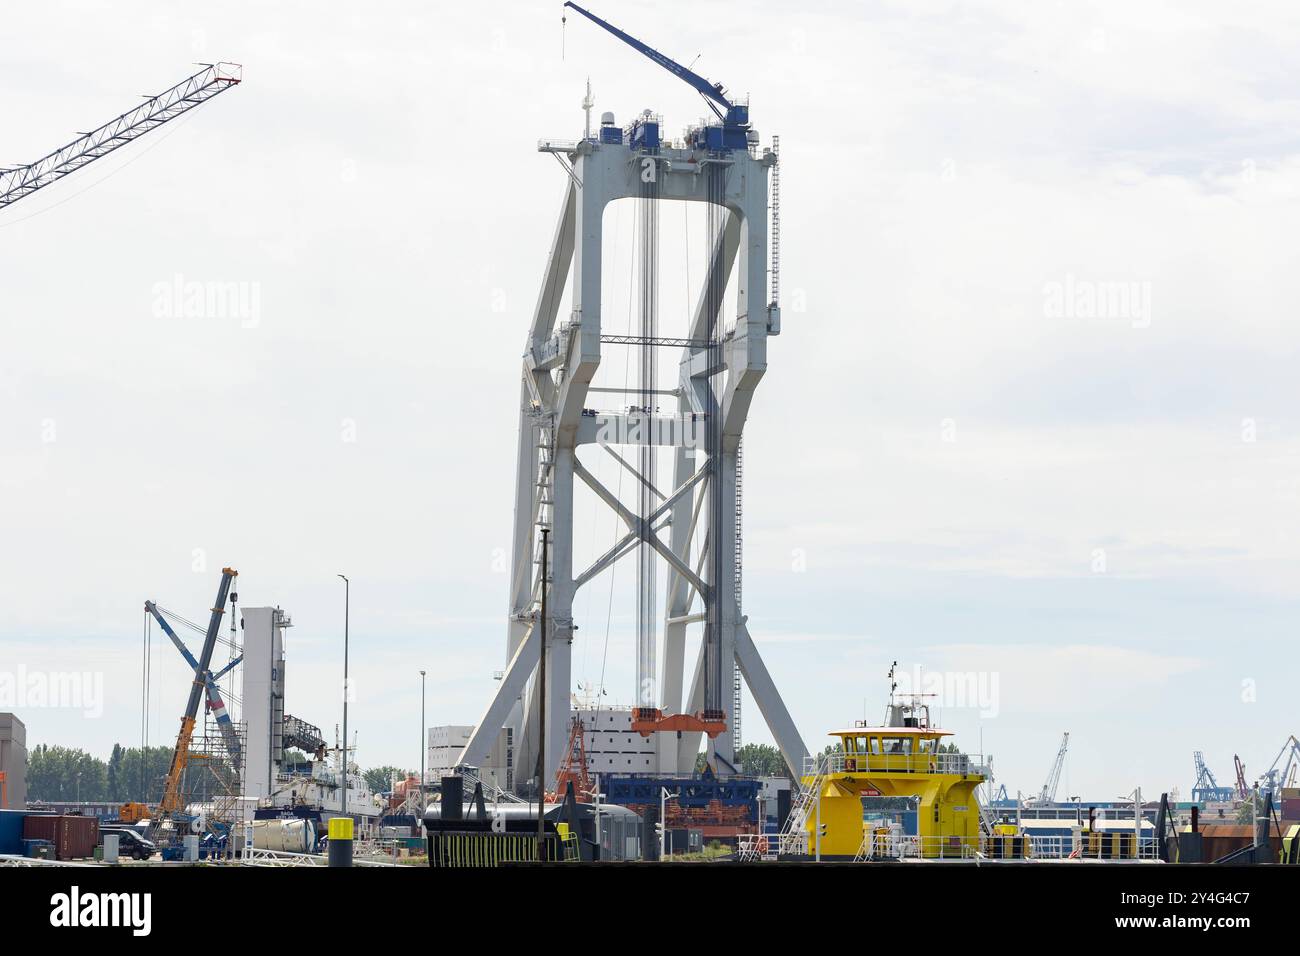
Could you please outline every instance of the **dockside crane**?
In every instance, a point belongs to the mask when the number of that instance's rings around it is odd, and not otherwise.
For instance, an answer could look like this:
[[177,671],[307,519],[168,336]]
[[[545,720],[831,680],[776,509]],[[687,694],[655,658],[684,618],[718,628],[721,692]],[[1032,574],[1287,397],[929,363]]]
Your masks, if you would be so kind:
[[1059,748],[1046,780],[1039,794],[1028,803],[1042,806],[1052,804],[1056,799],[1064,762],[1068,749],[1069,733],[1065,732]]
[[1197,774],[1196,782],[1192,790],[1192,798],[1195,803],[1214,802],[1230,802],[1233,797],[1233,788],[1219,786],[1214,775],[1205,762],[1203,752],[1194,751],[1194,762]]
[[242,65],[220,61],[215,64],[203,64],[204,68],[161,93],[146,98],[145,102],[30,164],[0,170],[0,210],[102,157],[239,84],[242,80]]
[[1270,767],[1259,779],[1260,790],[1273,793],[1276,801],[1281,788],[1295,786],[1297,776],[1300,772],[1300,742],[1295,735],[1290,735]]
[[1245,766],[1238,755],[1234,754],[1234,763],[1236,778],[1236,795],[1239,800],[1244,801],[1249,797],[1250,789],[1246,781]]
[[230,568],[224,568],[200,655],[196,663],[194,676],[166,780],[162,799],[154,816],[153,829],[182,809],[181,782],[188,760],[198,709],[206,687],[204,676],[209,672],[213,653],[231,586],[238,572]]

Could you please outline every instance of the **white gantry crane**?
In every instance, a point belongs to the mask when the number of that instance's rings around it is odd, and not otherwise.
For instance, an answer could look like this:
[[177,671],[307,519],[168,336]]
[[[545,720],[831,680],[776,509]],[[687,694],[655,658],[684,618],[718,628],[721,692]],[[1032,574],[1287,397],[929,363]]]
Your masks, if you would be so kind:
[[1065,759],[1068,749],[1069,733],[1065,732],[1063,736],[1061,743],[1046,780],[1040,792],[1031,800],[1026,802],[1039,806],[1046,806],[1055,802]]
[[[622,130],[608,114],[578,142],[541,144],[560,161],[568,182],[523,357],[506,668],[494,697],[461,754],[460,764],[487,768],[502,731],[513,744],[515,782],[530,780],[538,770],[538,658],[545,645],[545,781],[549,786],[565,753],[570,714],[574,595],[579,589],[626,556],[638,557],[637,694],[631,729],[656,740],[658,773],[691,773],[705,736],[711,765],[723,773],[734,767],[735,727],[742,676],[789,767],[801,773],[807,751],[739,611],[738,460],[743,430],[756,387],[767,369],[767,338],[780,332],[779,304],[768,295],[769,177],[778,161],[774,150],[760,149],[745,104],[732,102],[720,84],[713,84],[570,2],[574,9],[698,90],[718,121],[689,130],[679,146],[661,140],[659,119],[648,111]],[[642,227],[654,231],[661,202],[701,203],[710,221],[705,276],[683,338],[658,335],[655,281],[657,231],[640,234],[641,284],[638,334],[612,335],[601,330],[603,213],[612,201],[638,198]],[[586,486],[622,520],[626,532],[587,568],[574,567],[574,480]],[[586,405],[605,346],[629,347],[638,381],[621,389],[623,404],[613,412],[596,411]],[[612,456],[634,479],[638,501],[627,503],[598,479],[577,453],[583,447]],[[678,352],[678,385],[670,390],[657,389],[654,362],[670,348]],[[654,463],[658,448],[671,457],[672,485],[660,490]],[[685,659],[688,626],[701,625],[700,653],[690,670]],[[650,560],[666,565],[667,593],[657,596]],[[540,550],[543,531],[550,532],[546,582]],[[559,302],[567,284],[572,290],[571,308],[561,317]],[[734,312],[722,300],[735,271]],[[541,627],[543,587],[546,591],[546,634]],[[655,603],[663,607],[661,632]]]
[[242,65],[223,62],[215,64],[205,64],[203,69],[158,95],[149,97],[141,104],[30,164],[0,170],[0,210],[8,206],[126,144],[240,83],[242,78]]

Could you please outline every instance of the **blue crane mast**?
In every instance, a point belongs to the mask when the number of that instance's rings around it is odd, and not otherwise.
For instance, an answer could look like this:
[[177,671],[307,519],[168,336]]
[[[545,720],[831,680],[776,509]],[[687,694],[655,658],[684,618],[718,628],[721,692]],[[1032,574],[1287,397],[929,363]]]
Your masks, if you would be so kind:
[[749,144],[749,104],[732,102],[722,84],[712,82],[569,0],[563,7],[571,8],[618,38],[698,91],[721,124],[704,127],[693,131],[692,146],[716,151],[747,149]]

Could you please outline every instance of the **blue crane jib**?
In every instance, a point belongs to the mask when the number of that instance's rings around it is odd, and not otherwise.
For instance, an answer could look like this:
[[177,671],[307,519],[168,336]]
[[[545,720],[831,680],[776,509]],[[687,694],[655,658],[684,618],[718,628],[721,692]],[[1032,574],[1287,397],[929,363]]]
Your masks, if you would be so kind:
[[[574,3],[566,2],[563,6],[573,9],[685,82],[700,93],[722,124],[705,126],[691,131],[689,146],[714,151],[747,149],[750,143],[749,108],[747,104],[735,103],[729,99],[722,84],[711,82],[656,50]],[[628,143],[635,149],[654,149],[660,145],[659,123],[646,117],[635,121],[628,136]],[[600,130],[600,143],[615,144],[623,142],[623,132],[615,127],[606,125]]]

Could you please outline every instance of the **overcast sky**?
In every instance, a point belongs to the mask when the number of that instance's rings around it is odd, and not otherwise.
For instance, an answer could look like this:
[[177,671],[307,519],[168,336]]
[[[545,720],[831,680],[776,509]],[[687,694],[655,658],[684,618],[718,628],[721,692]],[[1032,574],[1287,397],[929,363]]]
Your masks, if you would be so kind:
[[[811,748],[833,727],[883,711],[888,664],[997,677],[997,715],[953,704],[941,712],[965,749],[990,751],[1008,789],[1038,790],[1064,731],[1072,743],[1061,791],[1099,799],[1192,786],[1195,748],[1227,783],[1234,752],[1257,774],[1296,727],[1300,456],[1296,417],[1300,109],[1293,75],[1300,16],[1289,3],[592,3],[618,25],[750,99],[756,128],[781,135],[784,333],[774,341],[745,436],[745,607],[751,631]],[[537,139],[579,135],[584,81],[621,122],[649,106],[675,135],[703,112],[692,90],[576,16],[561,30],[558,3],[132,5],[50,2],[9,9],[0,57],[0,164],[27,163],[186,76],[194,60],[242,62],[242,86],[0,214],[0,670],[102,672],[104,713],[17,707],[30,739],[97,752],[140,741],[142,603],[148,598],[202,621],[224,564],[239,568],[242,604],[289,610],[288,711],[332,731],[341,718],[342,572],[350,575],[360,763],[414,765],[419,758],[419,668],[429,670],[429,724],[476,722],[503,664],[520,353],[566,178]],[[633,693],[631,570],[623,570],[612,612],[607,577],[578,594],[574,676],[626,703]],[[151,742],[170,743],[188,686],[178,654],[156,647]],[[631,219],[614,213],[607,323],[626,322]],[[240,283],[242,312],[190,314],[169,290],[187,283]],[[583,547],[607,547],[614,525],[593,509]],[[667,229],[664,262],[691,262]],[[770,740],[750,704],[746,739]]]

